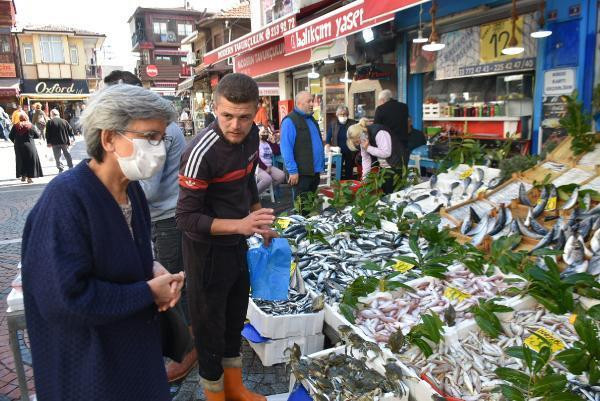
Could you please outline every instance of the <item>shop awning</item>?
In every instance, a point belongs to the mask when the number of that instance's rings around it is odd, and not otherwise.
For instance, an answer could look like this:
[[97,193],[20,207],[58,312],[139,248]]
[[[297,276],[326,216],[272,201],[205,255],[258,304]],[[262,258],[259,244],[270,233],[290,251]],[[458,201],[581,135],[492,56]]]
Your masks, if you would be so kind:
[[281,37],[290,30],[296,27],[296,15],[287,16],[275,21],[258,31],[247,34],[220,47],[205,54],[202,62],[207,65],[213,64],[226,59],[230,57],[234,57],[248,51],[265,45]]
[[262,96],[279,96],[279,83],[277,82],[258,82],[259,95]]
[[[403,8],[422,3],[424,0],[358,0],[299,26],[284,35],[285,43],[285,54],[287,55],[312,48],[323,44],[361,31],[369,27],[375,26],[395,19],[394,7],[388,7],[388,3],[396,5],[402,2]],[[364,15],[374,15],[367,20]]]
[[0,79],[0,97],[14,97],[18,96],[19,92],[19,86],[20,82],[19,78],[8,78],[6,79]]
[[179,84],[177,87],[178,92],[180,91],[192,89],[196,76],[192,76],[192,77],[186,79],[180,83]]
[[32,100],[58,101],[66,101],[85,100],[89,98],[90,94],[51,94],[29,93],[23,93],[19,96],[22,98],[28,98]]
[[364,0],[365,6],[365,12],[363,16],[363,20],[367,20],[391,13],[395,14],[397,12],[409,7],[427,2],[431,0],[384,0],[386,1],[378,0]]

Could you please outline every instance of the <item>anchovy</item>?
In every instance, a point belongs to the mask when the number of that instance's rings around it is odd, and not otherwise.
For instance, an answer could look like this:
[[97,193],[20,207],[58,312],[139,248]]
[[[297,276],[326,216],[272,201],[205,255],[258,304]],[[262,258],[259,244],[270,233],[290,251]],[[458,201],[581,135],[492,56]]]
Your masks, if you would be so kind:
[[531,219],[530,223],[530,227],[532,231],[540,235],[546,235],[548,232],[549,231],[534,219]]
[[494,225],[488,233],[488,235],[492,236],[498,233],[505,227],[506,223],[506,210],[504,206],[502,205],[499,210],[496,221]]
[[466,177],[463,181],[462,183],[464,188],[462,195],[464,197],[468,196],[467,195],[467,192],[468,188],[471,183],[472,180],[471,177]]
[[578,197],[579,192],[579,188],[577,186],[569,198],[565,203],[561,209],[563,210],[567,210],[571,208],[576,204]]
[[460,182],[456,181],[455,181],[450,184],[450,190],[453,191],[460,185]]
[[411,199],[413,203],[414,202],[419,202],[426,199],[431,195],[428,194],[423,194],[418,196],[414,199]]
[[532,206],[531,202],[527,194],[527,192],[523,183],[520,183],[519,188],[519,199],[520,203],[526,206]]
[[518,218],[515,218],[516,223],[518,226],[519,232],[528,237],[535,239],[540,239],[543,237],[542,236],[528,229],[522,221],[517,217]]
[[483,181],[479,180],[480,181],[475,182],[473,186],[473,189],[471,194],[471,198],[477,195],[477,191],[483,186]]
[[536,218],[540,215],[541,215],[545,208],[548,202],[549,196],[547,189],[544,187],[541,193],[537,203],[532,212],[533,217]]
[[484,173],[483,169],[479,168],[477,168],[476,167],[475,172],[479,181],[483,182],[484,177]]
[[554,230],[556,227],[555,225],[552,230],[545,235],[531,250],[531,252],[535,251],[539,249],[543,248],[552,243],[554,235]]

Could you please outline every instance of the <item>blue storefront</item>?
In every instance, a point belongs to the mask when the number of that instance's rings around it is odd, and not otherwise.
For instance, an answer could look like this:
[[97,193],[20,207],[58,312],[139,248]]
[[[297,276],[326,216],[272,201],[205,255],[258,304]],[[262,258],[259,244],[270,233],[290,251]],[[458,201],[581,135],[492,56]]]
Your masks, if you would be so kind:
[[395,23],[398,34],[397,52],[398,66],[398,97],[409,105],[415,128],[422,129],[433,124],[447,129],[484,134],[488,132],[507,133],[519,131],[525,139],[530,139],[531,153],[538,153],[542,142],[547,141],[549,131],[546,127],[555,124],[564,108],[560,95],[577,90],[586,110],[591,111],[593,87],[598,82],[597,67],[598,0],[546,0],[544,15],[547,29],[553,31],[551,36],[541,39],[530,38],[529,33],[538,29],[540,0],[520,0],[516,2],[519,17],[516,27],[524,52],[515,58],[500,55],[499,51],[508,44],[511,25],[511,1],[464,0],[460,1],[437,0],[437,31],[446,47],[433,55],[422,52],[425,57],[420,58],[420,45],[413,43],[419,24],[420,11],[425,38],[431,33],[430,1],[396,13]]

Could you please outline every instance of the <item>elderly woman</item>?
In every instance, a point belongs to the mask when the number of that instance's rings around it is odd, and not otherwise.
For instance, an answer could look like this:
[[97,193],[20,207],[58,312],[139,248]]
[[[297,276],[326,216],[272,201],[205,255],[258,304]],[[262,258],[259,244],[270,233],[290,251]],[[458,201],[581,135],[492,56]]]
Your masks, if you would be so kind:
[[328,152],[330,146],[339,147],[341,152],[343,161],[342,164],[342,179],[347,180],[353,179],[355,163],[356,152],[349,149],[347,145],[347,132],[348,128],[357,122],[349,118],[349,110],[347,106],[343,105],[338,105],[336,112],[336,119],[331,123],[326,136],[326,152]]
[[16,177],[21,179],[22,182],[33,183],[33,178],[42,177],[43,175],[42,169],[35,144],[35,139],[39,138],[39,132],[28,120],[27,116],[24,112],[19,115],[19,122],[12,127],[8,137],[14,144],[16,168]]
[[89,159],[51,181],[28,217],[23,235],[22,258],[22,272],[27,324],[30,338],[37,392],[41,399],[52,401],[83,400],[151,400],[166,401],[171,399],[162,357],[158,313],[174,306],[178,300],[183,282],[183,273],[172,275],[153,260],[150,235],[150,217],[147,202],[137,180],[147,179],[160,169],[165,159],[165,128],[175,117],[171,104],[152,92],[137,86],[119,84],[101,90],[93,96],[81,118]]
[[394,188],[393,179],[397,168],[401,168],[402,158],[399,149],[400,147],[397,140],[391,136],[386,127],[378,124],[370,124],[366,118],[361,118],[359,123],[353,125],[348,128],[347,141],[347,145],[350,150],[355,151],[360,147],[362,162],[362,180],[365,180],[371,169],[375,157],[379,165],[380,169],[385,169],[386,178],[381,190],[386,194],[392,193]]

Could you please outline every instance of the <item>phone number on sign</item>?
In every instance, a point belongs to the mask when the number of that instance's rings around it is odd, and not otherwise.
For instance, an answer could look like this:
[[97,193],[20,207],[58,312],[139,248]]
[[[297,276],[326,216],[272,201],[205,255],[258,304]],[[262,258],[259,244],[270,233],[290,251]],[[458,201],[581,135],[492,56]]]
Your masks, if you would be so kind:
[[460,67],[458,76],[465,76],[483,74],[498,73],[529,69],[535,69],[535,58],[528,58],[526,59],[522,59],[475,66]]

